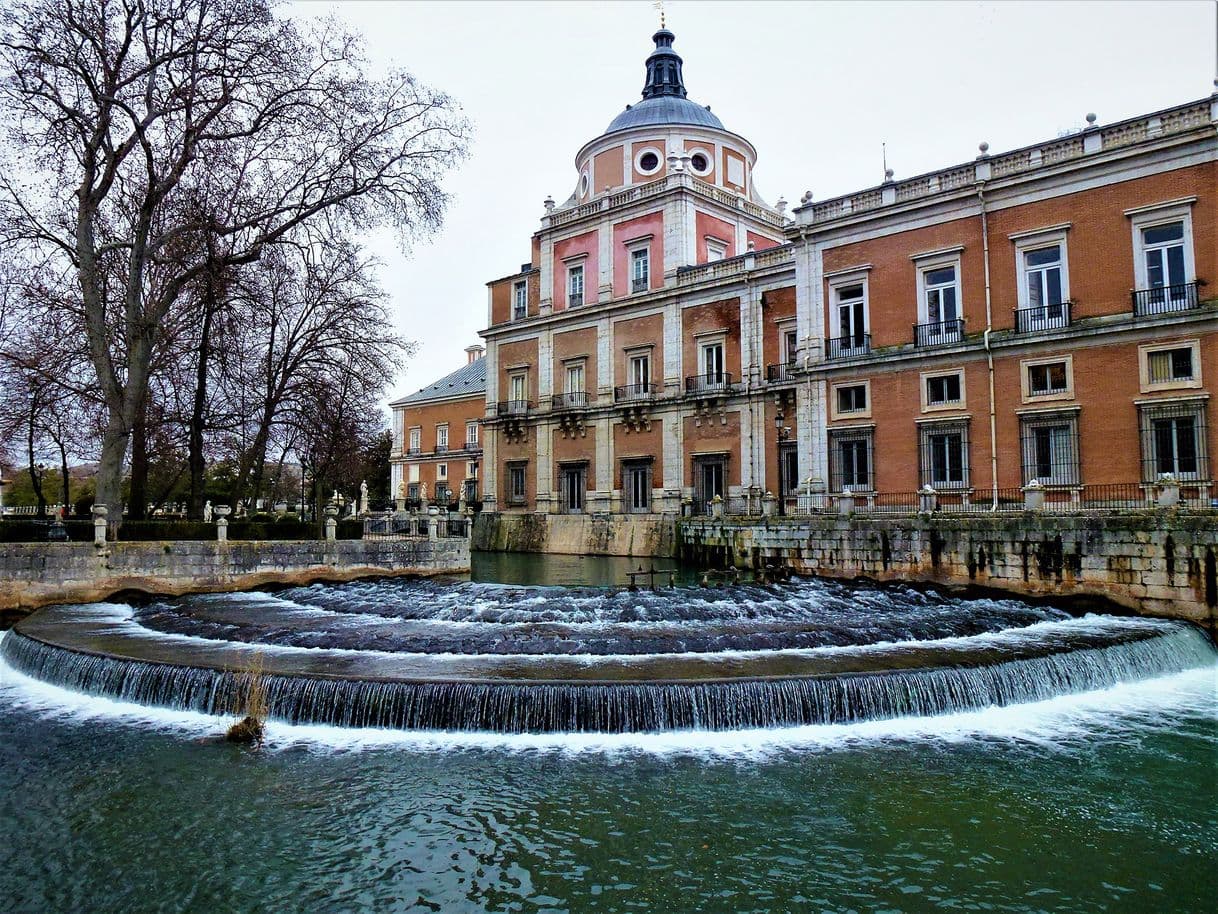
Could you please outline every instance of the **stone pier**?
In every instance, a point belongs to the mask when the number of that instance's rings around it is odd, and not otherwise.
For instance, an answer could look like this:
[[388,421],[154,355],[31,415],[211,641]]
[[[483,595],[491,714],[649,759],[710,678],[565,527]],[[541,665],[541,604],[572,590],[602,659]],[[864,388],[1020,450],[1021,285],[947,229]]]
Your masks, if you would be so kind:
[[679,522],[682,559],[707,567],[757,568],[767,564],[782,564],[800,573],[834,578],[918,582],[986,588],[1024,597],[1054,598],[1066,602],[1106,601],[1142,614],[1192,620],[1214,632],[1218,614],[1218,515],[1208,512],[1159,510],[1108,515],[1059,515],[1024,513],[1005,515],[818,515],[796,518],[685,519]]
[[110,542],[100,548],[92,543],[0,543],[0,615],[13,620],[38,607],[56,603],[99,601],[125,590],[167,595],[247,589],[268,584],[303,584],[321,580],[337,581],[376,576],[419,576],[467,572],[470,567],[470,540],[466,537],[321,541],[264,541]]

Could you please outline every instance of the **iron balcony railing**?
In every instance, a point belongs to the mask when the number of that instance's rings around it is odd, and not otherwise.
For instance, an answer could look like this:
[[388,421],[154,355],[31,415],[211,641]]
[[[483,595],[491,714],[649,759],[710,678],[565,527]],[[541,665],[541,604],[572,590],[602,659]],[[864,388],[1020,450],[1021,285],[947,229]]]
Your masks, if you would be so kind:
[[564,410],[580,408],[585,408],[588,404],[588,396],[587,392],[581,391],[571,391],[552,395],[551,400],[551,408],[554,410]]
[[1153,315],[1194,309],[1199,307],[1198,280],[1188,283],[1160,286],[1131,292],[1134,313],[1138,316]]
[[574,307],[581,306],[583,303],[584,297],[582,293],[571,293],[568,297],[568,307]]
[[420,447],[407,447],[406,452],[407,456],[416,456],[422,453]]
[[767,381],[771,383],[778,383],[794,381],[797,368],[796,362],[785,362],[767,366],[766,375]]
[[526,400],[509,400],[505,401],[499,401],[497,405],[497,414],[500,416],[526,416],[530,411],[532,405],[530,401]]
[[632,292],[636,293],[648,291],[649,282],[647,278],[634,278],[632,281]]
[[438,454],[447,453],[449,449],[447,443],[442,444],[438,442],[435,446],[434,453]]
[[964,319],[957,318],[948,320],[918,324],[913,324],[913,339],[915,347],[931,347],[960,342],[964,339]]
[[1016,333],[1034,333],[1069,327],[1072,323],[1072,304],[1069,300],[1059,303],[1042,305],[1029,308],[1018,308],[1014,310],[1015,326]]
[[659,391],[659,383],[636,383],[615,387],[614,392],[615,402],[621,402],[644,401],[652,399]]
[[841,359],[852,358],[868,354],[871,350],[871,338],[869,333],[863,333],[844,337],[830,338],[826,341],[826,359]]
[[474,441],[467,441],[464,445],[464,450],[468,452],[480,452],[482,449],[480,442]]
[[710,373],[686,377],[685,382],[686,393],[697,394],[728,391],[732,386],[732,375],[727,372],[712,372]]

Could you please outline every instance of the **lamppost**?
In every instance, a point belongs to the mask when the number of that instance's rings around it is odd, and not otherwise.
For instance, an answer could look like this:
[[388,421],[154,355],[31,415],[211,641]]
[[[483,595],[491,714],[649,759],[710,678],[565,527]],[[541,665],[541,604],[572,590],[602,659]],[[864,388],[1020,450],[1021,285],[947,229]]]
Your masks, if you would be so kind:
[[300,464],[301,468],[301,488],[300,511],[300,518],[301,522],[308,522],[308,517],[306,498],[306,476],[308,469],[307,463],[302,456]]

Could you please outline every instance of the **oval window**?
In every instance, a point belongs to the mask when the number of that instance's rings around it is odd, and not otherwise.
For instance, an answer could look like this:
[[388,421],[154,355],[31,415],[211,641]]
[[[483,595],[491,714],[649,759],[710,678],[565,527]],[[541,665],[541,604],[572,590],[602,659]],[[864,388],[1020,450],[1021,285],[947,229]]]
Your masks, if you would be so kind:
[[690,164],[693,171],[700,175],[704,175],[710,172],[710,161],[707,155],[702,152],[695,152],[690,159]]

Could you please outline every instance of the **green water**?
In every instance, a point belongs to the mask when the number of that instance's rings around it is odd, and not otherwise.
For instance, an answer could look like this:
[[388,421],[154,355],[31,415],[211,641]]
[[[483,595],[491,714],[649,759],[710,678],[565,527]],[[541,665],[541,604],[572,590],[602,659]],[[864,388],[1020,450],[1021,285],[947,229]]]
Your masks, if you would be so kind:
[[[1218,885],[1218,668],[1210,667],[1101,692],[964,715],[794,730],[735,733],[529,737],[358,732],[271,724],[267,746],[251,751],[215,741],[225,722],[188,713],[148,710],[67,693],[0,670],[0,912],[860,912],[1186,912],[1214,910]],[[630,562],[576,558],[542,563],[482,556],[473,575],[542,583],[594,580],[617,584]]]

